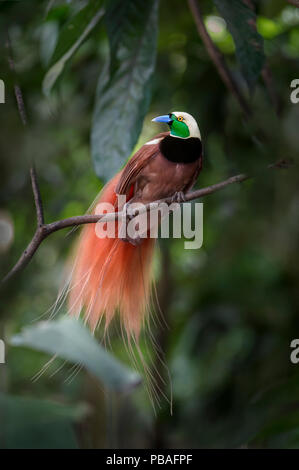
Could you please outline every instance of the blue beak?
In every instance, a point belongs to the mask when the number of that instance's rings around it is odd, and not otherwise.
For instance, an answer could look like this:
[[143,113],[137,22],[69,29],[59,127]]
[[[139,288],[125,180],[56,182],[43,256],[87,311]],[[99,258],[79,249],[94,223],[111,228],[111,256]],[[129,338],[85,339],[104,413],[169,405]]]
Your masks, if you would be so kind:
[[163,115],[161,116],[155,117],[155,118],[151,120],[154,122],[160,122],[168,124],[171,124],[173,122],[170,116],[168,115]]

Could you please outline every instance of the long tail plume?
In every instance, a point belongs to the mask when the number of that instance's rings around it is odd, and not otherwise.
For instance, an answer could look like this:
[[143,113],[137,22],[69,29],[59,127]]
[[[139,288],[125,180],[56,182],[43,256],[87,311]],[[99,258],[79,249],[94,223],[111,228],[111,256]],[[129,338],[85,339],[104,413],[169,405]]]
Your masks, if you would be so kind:
[[[103,319],[107,329],[117,310],[119,312],[120,320],[124,327],[128,337],[138,338],[139,334],[150,299],[151,273],[151,263],[153,255],[155,240],[151,238],[144,238],[140,246],[135,246],[124,242],[118,238],[99,238],[96,233],[95,224],[85,225],[75,249],[75,264],[71,276],[68,301],[70,314],[78,316],[83,309],[85,318],[93,331]],[[115,206],[117,201],[117,196],[114,191],[120,177],[120,173],[108,183],[100,194],[97,203],[109,203]]]

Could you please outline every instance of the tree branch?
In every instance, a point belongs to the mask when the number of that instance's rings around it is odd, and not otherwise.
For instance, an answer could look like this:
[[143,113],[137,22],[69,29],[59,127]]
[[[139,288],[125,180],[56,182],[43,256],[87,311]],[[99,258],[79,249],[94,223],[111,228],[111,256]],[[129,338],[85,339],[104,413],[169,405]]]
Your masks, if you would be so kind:
[[[86,215],[76,216],[46,224],[44,222],[42,203],[37,181],[35,170],[31,168],[31,173],[32,185],[36,209],[37,223],[37,229],[32,239],[23,253],[15,265],[3,279],[2,284],[6,282],[23,269],[28,264],[43,241],[51,234],[65,228],[99,222],[103,223],[115,220],[122,220],[126,215],[122,212],[115,212],[102,215],[90,214]],[[255,176],[243,173],[231,177],[221,182],[186,194],[185,201],[191,201],[212,194],[232,184],[240,183]],[[154,210],[162,203],[166,203],[170,204],[173,198],[165,198],[145,205],[143,210],[138,211],[138,215],[150,210]],[[266,167],[270,169],[276,168],[280,169],[289,167],[290,163],[284,160],[282,160]]]
[[43,225],[44,223],[44,218],[42,201],[38,183],[37,180],[36,171],[34,166],[30,168],[30,172],[32,188],[33,192],[36,210],[37,216],[37,226],[39,227]]
[[29,262],[44,239],[48,236],[47,231],[48,225],[44,225],[44,219],[42,202],[35,169],[33,166],[30,170],[31,181],[35,204],[36,209],[37,227],[36,231],[31,241],[27,247],[22,254],[18,261],[15,265],[2,281],[3,283],[8,280],[16,273],[25,267]]
[[13,55],[11,42],[9,33],[7,30],[6,35],[6,45],[8,57],[8,61],[11,72],[13,76],[14,82],[14,90],[18,108],[18,111],[22,122],[25,127],[27,123],[27,116],[25,106],[21,89],[17,81],[15,66]]
[[251,109],[245,97],[239,87],[230,70],[227,65],[223,56],[220,51],[213,42],[205,26],[201,11],[199,6],[197,0],[188,0],[189,7],[193,15],[197,30],[202,39],[211,58],[218,71],[218,72],[224,83],[231,92],[235,97],[239,103],[245,114],[246,118],[250,117],[252,113]]

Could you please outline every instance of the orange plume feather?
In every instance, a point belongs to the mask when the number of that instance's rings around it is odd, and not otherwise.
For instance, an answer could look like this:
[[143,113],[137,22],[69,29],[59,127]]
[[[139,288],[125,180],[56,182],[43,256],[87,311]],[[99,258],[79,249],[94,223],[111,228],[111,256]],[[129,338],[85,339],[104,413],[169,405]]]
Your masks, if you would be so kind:
[[[139,246],[134,246],[117,238],[99,238],[96,233],[96,224],[89,224],[84,226],[80,237],[75,249],[75,263],[71,277],[68,302],[70,315],[79,315],[83,309],[85,318],[94,330],[103,318],[107,329],[117,310],[128,336],[138,338],[141,327],[150,299],[151,275],[151,268],[155,239],[149,238],[144,238]],[[122,173],[113,178],[104,188],[95,203],[109,203],[115,206],[117,199],[115,189]]]

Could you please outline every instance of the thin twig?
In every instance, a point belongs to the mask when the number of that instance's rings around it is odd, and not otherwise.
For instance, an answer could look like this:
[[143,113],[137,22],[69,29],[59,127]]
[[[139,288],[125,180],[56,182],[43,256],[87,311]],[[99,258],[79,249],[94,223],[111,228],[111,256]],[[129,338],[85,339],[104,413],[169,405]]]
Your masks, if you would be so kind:
[[[20,271],[28,264],[43,241],[51,234],[65,228],[99,222],[103,223],[115,220],[122,220],[126,215],[122,212],[115,212],[102,215],[91,214],[87,215],[76,216],[46,224],[39,222],[43,220],[42,203],[37,182],[36,174],[34,172],[32,183],[36,209],[36,215],[38,223],[36,231],[31,241],[13,268],[9,272],[2,281],[2,283],[7,281]],[[232,184],[239,183],[255,176],[243,173],[231,177],[221,182],[186,194],[185,199],[187,201],[195,200],[219,191]],[[166,203],[170,204],[173,198],[165,198],[145,205],[143,209],[138,211],[138,215],[150,210],[154,210],[158,208],[161,203]],[[283,160],[266,167],[269,169],[274,168],[287,168],[290,164]]]
[[7,30],[6,35],[6,47],[7,49],[9,66],[13,76],[14,80],[14,90],[18,108],[19,114],[22,122],[25,127],[27,123],[27,116],[25,106],[21,89],[18,83],[17,84],[17,79],[14,61],[13,56],[12,47],[9,33]]
[[251,109],[245,97],[239,87],[230,70],[227,65],[225,60],[219,49],[217,47],[213,42],[205,26],[201,11],[199,6],[196,0],[188,0],[189,6],[194,18],[198,32],[201,37],[212,60],[217,69],[220,76],[227,87],[235,97],[239,103],[245,114],[246,118],[250,117],[252,113]]
[[38,227],[43,225],[44,223],[44,218],[42,201],[38,183],[37,180],[36,171],[34,165],[30,170],[31,181],[34,198],[36,208],[37,218],[37,223]]

